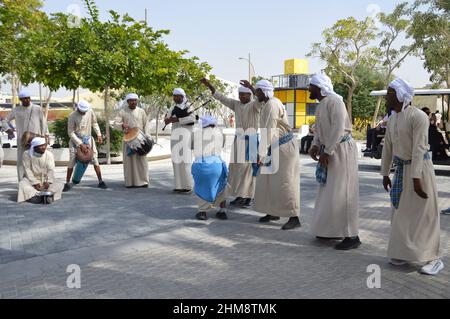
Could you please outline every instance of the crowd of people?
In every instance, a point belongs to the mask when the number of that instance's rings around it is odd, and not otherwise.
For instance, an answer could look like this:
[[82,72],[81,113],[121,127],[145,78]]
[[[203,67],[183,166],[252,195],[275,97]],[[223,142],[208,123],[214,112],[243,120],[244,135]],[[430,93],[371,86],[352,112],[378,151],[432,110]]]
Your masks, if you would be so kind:
[[[173,90],[174,104],[164,119],[166,125],[172,124],[171,146],[174,180],[174,193],[182,195],[194,192],[198,201],[197,220],[208,220],[208,211],[217,206],[216,219],[228,220],[227,197],[233,196],[230,206],[251,208],[263,215],[258,222],[263,223],[286,219],[282,229],[288,231],[302,226],[300,220],[300,163],[299,152],[307,152],[316,162],[317,197],[311,224],[311,233],[320,241],[337,241],[335,248],[339,250],[358,249],[362,243],[359,236],[359,203],[358,148],[352,136],[352,124],[342,97],[335,92],[330,77],[320,74],[312,77],[309,89],[311,99],[319,101],[315,125],[302,143],[300,151],[284,105],[274,96],[274,88],[271,82],[261,79],[254,88],[248,81],[241,81],[238,100],[231,99],[218,92],[206,78],[201,80],[215,98],[235,113],[236,131],[230,165],[226,164],[221,155],[224,144],[223,134],[215,118],[208,114],[200,118],[200,130],[194,130],[195,118],[193,107],[182,88]],[[438,210],[438,196],[433,164],[428,152],[430,121],[425,113],[411,105],[415,90],[404,80],[397,79],[389,85],[386,101],[390,111],[382,122],[367,135],[371,142],[368,146],[375,147],[379,134],[384,133],[384,144],[381,169],[383,186],[390,194],[392,210],[392,223],[387,254],[392,265],[398,266],[410,262],[425,263],[420,272],[430,275],[437,275],[445,266],[439,257],[440,235],[440,218]],[[42,110],[31,103],[29,93],[21,92],[19,96],[22,104],[13,110],[1,124],[12,138],[15,132],[20,140],[25,133],[35,134],[28,148],[18,143],[17,171],[19,184],[18,202],[47,203],[61,198],[61,193],[72,190],[71,177],[80,174],[77,170],[81,155],[92,152],[91,160],[101,189],[108,188],[102,178],[95,139],[92,136],[92,129],[96,132],[98,144],[103,142],[94,112],[86,101],[79,101],[76,110],[69,117],[70,157],[65,185],[54,179],[55,162],[52,154],[47,148],[48,129]],[[124,142],[122,151],[125,186],[129,188],[149,187],[148,160]],[[126,97],[127,105],[122,108],[114,120],[114,125],[127,133],[136,128],[145,136],[150,136],[149,119],[145,111],[137,106],[139,98],[135,93]],[[396,168],[393,181],[389,176],[393,164]],[[40,195],[43,191],[53,193],[52,197]]]

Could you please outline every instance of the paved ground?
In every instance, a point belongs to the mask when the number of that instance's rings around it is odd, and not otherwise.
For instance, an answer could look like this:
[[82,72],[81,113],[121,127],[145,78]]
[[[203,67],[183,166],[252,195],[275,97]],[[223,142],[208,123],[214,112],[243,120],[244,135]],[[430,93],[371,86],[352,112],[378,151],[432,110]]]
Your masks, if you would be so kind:
[[[419,265],[394,268],[387,264],[385,257],[389,228],[389,206],[388,197],[381,187],[379,173],[366,169],[373,167],[365,162],[364,170],[360,172],[361,194],[361,236],[363,244],[359,250],[348,252],[336,252],[330,244],[318,242],[309,233],[309,222],[313,209],[316,187],[313,162],[303,156],[302,161],[301,199],[303,228],[288,233],[280,230],[283,221],[267,225],[257,224],[258,213],[246,210],[235,210],[230,213],[230,220],[224,222],[212,219],[205,223],[194,221],[195,199],[192,195],[175,195],[171,193],[172,185],[171,162],[163,161],[150,163],[151,189],[129,190],[122,186],[122,166],[103,166],[103,175],[111,188],[107,192],[96,189],[95,175],[91,167],[82,186],[63,196],[62,200],[50,206],[37,206],[16,203],[16,167],[5,166],[0,169],[0,298],[434,298],[450,298],[450,216],[441,216],[442,237],[441,242],[443,259],[447,267],[438,277],[428,277],[418,274]],[[375,263],[381,267],[381,289],[367,289],[367,266]],[[67,289],[67,265],[78,264],[81,270],[81,289]],[[438,176],[441,209],[450,207],[450,177]],[[64,168],[57,168],[57,177],[63,179],[65,172]]]

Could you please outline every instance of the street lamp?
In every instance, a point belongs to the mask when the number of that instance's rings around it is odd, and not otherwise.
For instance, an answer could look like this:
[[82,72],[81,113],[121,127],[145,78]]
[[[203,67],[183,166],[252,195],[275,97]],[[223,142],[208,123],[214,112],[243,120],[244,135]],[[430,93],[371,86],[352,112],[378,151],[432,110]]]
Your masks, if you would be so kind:
[[255,76],[256,74],[255,69],[252,63],[251,64],[251,59],[250,52],[248,58],[249,59],[240,57],[239,60],[244,60],[248,61],[249,65],[249,81],[251,84],[252,80],[252,73],[251,73],[253,69],[253,75]]

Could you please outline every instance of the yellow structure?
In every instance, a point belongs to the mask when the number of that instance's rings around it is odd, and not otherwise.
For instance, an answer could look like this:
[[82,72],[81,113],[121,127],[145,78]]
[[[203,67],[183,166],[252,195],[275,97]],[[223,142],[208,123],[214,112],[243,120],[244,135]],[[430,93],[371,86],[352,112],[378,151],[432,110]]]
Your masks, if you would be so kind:
[[311,76],[308,74],[309,68],[308,61],[303,59],[292,59],[285,61],[285,74],[272,77],[272,81],[275,88],[275,96],[285,105],[288,112],[289,120],[291,126],[297,129],[304,125],[308,125],[315,121],[315,111],[318,104],[316,100],[311,100],[309,97],[308,87]]
[[308,74],[309,72],[309,65],[308,60],[304,59],[291,59],[285,61],[285,65],[284,72],[285,75],[290,74]]

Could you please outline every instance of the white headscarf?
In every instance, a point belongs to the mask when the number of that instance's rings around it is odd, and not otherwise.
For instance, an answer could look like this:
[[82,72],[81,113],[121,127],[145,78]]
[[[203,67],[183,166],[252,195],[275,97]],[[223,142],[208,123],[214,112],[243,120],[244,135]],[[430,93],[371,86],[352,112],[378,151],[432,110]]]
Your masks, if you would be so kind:
[[251,94],[253,93],[252,90],[243,86],[240,86],[238,92],[241,93],[247,93]]
[[397,78],[389,84],[389,87],[395,90],[397,98],[403,105],[402,111],[412,102],[414,95],[414,89],[409,83],[404,80],[400,78]]
[[314,85],[320,88],[321,90],[321,95],[325,97],[331,94],[335,94],[333,85],[331,80],[327,75],[323,74],[315,74],[311,79],[310,84]]
[[178,106],[183,109],[185,106],[187,102],[187,99],[185,91],[181,88],[175,88],[173,92],[173,95],[179,95],[183,96],[183,102],[180,104]]
[[125,100],[127,101],[133,99],[139,100],[139,96],[138,95],[134,93],[131,93],[127,95]]
[[77,104],[77,106],[78,110],[84,113],[88,112],[90,110],[91,106],[87,101],[83,100],[81,101]]
[[22,90],[21,92],[20,90],[19,96],[18,94],[19,99],[26,98],[28,97],[29,98],[31,97],[30,93],[28,91],[24,90]]
[[217,126],[217,121],[215,117],[208,115],[201,117],[200,120],[202,128],[205,128],[211,125],[213,125]]
[[34,154],[34,147],[46,144],[46,138],[36,137],[32,139],[31,145],[29,150],[29,154],[31,158]]
[[261,89],[265,95],[266,97],[270,99],[274,97],[274,87],[272,83],[270,81],[266,80],[261,80],[256,83],[256,89]]

